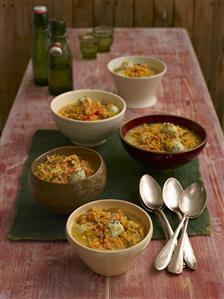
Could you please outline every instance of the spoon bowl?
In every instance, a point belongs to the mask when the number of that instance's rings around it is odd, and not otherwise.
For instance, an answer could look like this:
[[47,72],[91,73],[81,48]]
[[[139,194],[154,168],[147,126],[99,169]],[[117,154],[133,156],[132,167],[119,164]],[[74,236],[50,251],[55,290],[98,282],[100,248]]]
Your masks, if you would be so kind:
[[165,183],[163,187],[163,192],[162,190],[163,195],[163,199],[166,206],[172,211],[176,213],[177,213],[177,215],[182,217],[180,213],[179,202],[179,200],[183,192],[183,189],[179,181],[172,177],[165,182]]
[[161,209],[164,205],[162,194],[162,190],[160,186],[156,180],[152,177],[150,175],[144,174],[146,175],[143,175],[140,181],[140,194],[143,202],[148,208],[152,210],[156,210]]
[[196,182],[188,187],[182,194],[180,198],[179,206],[182,213],[186,216],[190,218],[195,218],[200,216],[206,204],[206,192],[204,186],[202,182]]
[[162,210],[164,206],[164,203],[162,195],[162,190],[160,186],[154,178],[147,174],[146,174],[141,177],[139,186],[139,190],[141,198],[141,202],[143,203],[143,207],[148,211],[153,212],[158,215],[166,237],[168,239],[173,235],[173,231],[165,215]]

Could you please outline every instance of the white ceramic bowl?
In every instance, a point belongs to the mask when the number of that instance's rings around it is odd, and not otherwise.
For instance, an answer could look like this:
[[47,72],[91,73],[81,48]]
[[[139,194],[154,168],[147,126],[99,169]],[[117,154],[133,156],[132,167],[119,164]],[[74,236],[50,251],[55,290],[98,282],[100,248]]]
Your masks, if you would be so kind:
[[[153,231],[153,225],[151,219],[147,213],[141,208],[136,205],[126,201],[114,199],[105,199],[91,202],[84,205],[75,210],[69,217],[66,224],[66,233],[68,240],[85,264],[91,269],[95,272],[101,275],[106,276],[114,276],[119,275],[127,271],[127,270],[138,256],[142,253],[149,243],[151,239]],[[77,218],[82,214],[87,212],[91,207],[110,208],[120,208],[124,210],[129,217],[135,220],[141,222],[145,226],[146,230],[146,236],[142,241],[135,245],[131,247],[125,249],[113,251],[105,251],[89,248],[83,245],[73,237],[71,233],[72,227]]]
[[[157,100],[155,95],[162,78],[166,72],[167,68],[166,64],[158,59],[152,57],[144,56],[124,56],[111,60],[108,64],[108,70],[110,71],[119,95],[125,100],[128,108],[145,108],[151,106],[155,104]],[[123,61],[128,61],[134,63],[145,63],[157,71],[157,74],[149,77],[126,77],[114,72],[114,69],[120,66]]]
[[[119,96],[115,94],[106,91],[100,90],[82,89],[84,90],[77,90],[64,93],[54,98],[51,102],[50,107],[56,124],[59,130],[66,136],[75,144],[92,147],[92,146],[96,146],[104,143],[109,135],[116,129],[119,128],[124,116],[126,109],[126,104],[124,100]],[[112,103],[118,107],[120,111],[118,114],[113,117],[107,119],[92,121],[86,121],[69,119],[62,116],[57,113],[63,107],[69,104],[74,103],[83,96],[86,96],[94,100],[102,101],[105,103]]]

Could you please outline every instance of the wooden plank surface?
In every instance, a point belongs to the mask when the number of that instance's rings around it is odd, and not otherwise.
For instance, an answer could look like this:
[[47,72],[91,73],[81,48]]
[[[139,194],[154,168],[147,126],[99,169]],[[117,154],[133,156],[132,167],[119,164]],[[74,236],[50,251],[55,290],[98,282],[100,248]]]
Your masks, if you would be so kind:
[[73,12],[74,17],[73,26],[76,27],[91,27],[94,25],[93,12],[94,2],[91,0],[73,0],[73,4],[74,14]]
[[156,0],[154,3],[154,26],[157,27],[169,27],[173,26],[173,22],[174,4],[173,0]]
[[[1,299],[8,299],[41,298],[48,299],[93,299],[97,298],[114,299],[171,299],[176,298],[185,299],[223,299],[224,289],[223,261],[224,257],[223,244],[224,222],[224,148],[223,135],[203,77],[188,36],[184,29],[136,29],[116,29],[112,51],[106,54],[99,55],[96,60],[86,61],[80,59],[78,39],[78,33],[83,30],[71,30],[70,35],[72,50],[74,57],[74,81],[76,89],[85,88],[98,88],[111,91],[115,91],[112,79],[105,66],[109,60],[128,51],[134,54],[138,53],[140,45],[143,54],[159,56],[168,66],[168,70],[157,93],[158,100],[155,106],[145,109],[127,110],[126,119],[145,114],[158,112],[173,113],[191,118],[201,123],[205,128],[208,134],[208,144],[200,156],[200,166],[202,177],[206,187],[208,196],[208,206],[211,217],[212,233],[211,237],[199,236],[190,239],[198,261],[198,269],[194,271],[185,270],[182,275],[174,276],[165,271],[158,272],[152,267],[155,258],[165,241],[152,241],[144,252],[126,274],[113,278],[107,278],[94,274],[84,265],[67,242],[10,242],[5,239],[6,234],[13,220],[15,209],[15,199],[19,186],[19,180],[31,141],[33,133],[40,128],[55,128],[49,108],[49,104],[52,98],[49,94],[47,87],[38,87],[33,84],[31,65],[29,65],[1,138],[1,194],[0,198],[1,240],[0,246],[1,260]],[[138,46],[135,42],[138,37]]]
[[66,23],[66,26],[69,27],[73,27],[73,18],[74,20],[73,13],[73,1],[71,0],[64,0],[62,1],[58,0],[54,0],[54,17],[63,19]]
[[223,100],[213,102],[216,109],[218,116],[220,120],[224,114],[224,90],[219,89],[219,86],[223,86],[224,70],[224,48],[223,44],[224,38],[224,1],[218,0],[214,2],[213,18],[212,39],[212,47],[210,61],[210,76],[209,80],[210,82],[209,87],[212,93],[216,99],[221,99]]
[[174,3],[174,15],[175,13],[174,22],[174,26],[177,27],[181,27],[186,28],[191,38],[193,37],[194,16],[194,1],[192,0],[175,0]]
[[108,25],[113,26],[114,16],[114,0],[96,0],[98,1],[94,1],[94,26],[104,25]]
[[137,0],[139,1],[134,1],[134,26],[137,27],[151,27],[153,23],[153,3],[152,1],[144,0]]
[[133,25],[133,0],[122,0],[124,1],[115,0],[114,5],[114,26],[117,27],[132,27]]
[[14,13],[15,15],[14,5],[15,4],[8,0],[0,3],[0,14],[1,18],[0,22],[1,26],[1,40],[2,40],[1,44],[0,57],[1,61],[0,68],[1,68],[0,75],[0,107],[1,105],[0,114],[1,119],[0,123],[5,123],[7,117],[15,96],[17,87],[16,84],[16,80],[15,67],[16,63],[15,58],[16,53],[15,51],[16,47],[15,42],[15,35],[14,26],[11,25],[12,20],[14,20]]
[[[155,26],[162,27],[166,26],[185,27],[188,31],[192,39],[194,45],[210,92],[221,122],[222,118],[223,102],[224,85],[221,83],[224,81],[223,64],[223,51],[224,43],[223,34],[224,30],[223,19],[223,12],[224,0],[148,0],[15,0],[0,0],[1,20],[3,25],[7,21],[7,31],[3,30],[5,26],[1,25],[0,30],[1,43],[5,45],[0,51],[5,53],[0,55],[0,66],[7,64],[7,77],[1,75],[0,80],[2,105],[0,115],[0,132],[3,126],[14,99],[20,81],[27,62],[31,36],[27,29],[30,25],[31,15],[30,6],[43,4],[48,6],[49,10],[50,18],[59,17],[65,19],[67,26],[76,27],[90,27],[104,23],[119,27],[148,27]],[[13,57],[20,55],[20,60]],[[12,59],[12,51],[15,52]],[[14,16],[8,18],[12,13]],[[15,80],[10,79],[16,76]],[[17,45],[14,50],[13,45]]]
[[[212,94],[214,100],[213,101],[220,121],[221,123],[224,113],[224,105],[223,100],[224,92],[221,88],[224,76],[224,52],[223,48],[224,34],[224,20],[223,16],[224,12],[224,1],[214,0],[209,0],[204,2],[202,1],[196,1],[195,6],[195,13],[194,40],[194,45],[206,80],[211,94]],[[207,40],[207,46],[203,45],[203,40]],[[201,17],[199,19],[197,16],[200,12]]]
[[[0,101],[1,105],[0,116],[0,132],[4,125],[5,121],[8,114],[8,112],[7,105],[3,102],[7,101],[8,95],[4,85],[4,78],[3,71],[1,71],[0,74]],[[1,32],[3,32],[4,24],[4,17],[5,11],[4,13],[5,7],[5,3],[4,5],[0,5],[0,28]],[[2,47],[0,47],[0,62],[2,62],[6,59],[5,54],[4,48]],[[2,63],[2,69],[4,69]]]
[[[26,0],[21,1],[16,1],[13,3],[14,9],[14,15],[13,22],[14,20],[15,36],[14,40],[18,41],[14,44],[15,50],[15,65],[16,85],[18,86],[24,74],[26,66],[29,60],[31,51],[32,29],[32,1]],[[26,19],[28,16],[28,20]]]
[[[212,34],[213,22],[213,12],[210,10],[213,9],[213,2],[212,0],[204,2],[198,0],[195,4],[195,18],[194,35],[194,39],[193,41],[195,49],[198,55],[199,61],[201,65],[206,80],[209,85],[210,83],[210,69],[211,65],[210,63],[212,47],[207,47],[205,51],[205,44],[204,46],[202,40],[206,39],[208,45],[212,45],[213,38]],[[198,19],[199,12],[201,17],[199,18]]]

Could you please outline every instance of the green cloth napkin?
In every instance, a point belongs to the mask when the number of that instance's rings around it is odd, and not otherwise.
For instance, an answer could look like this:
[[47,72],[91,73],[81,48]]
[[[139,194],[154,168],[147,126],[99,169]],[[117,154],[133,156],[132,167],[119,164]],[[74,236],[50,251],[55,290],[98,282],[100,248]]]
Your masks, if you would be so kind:
[[[16,210],[13,224],[8,234],[8,239],[13,240],[38,240],[42,241],[65,240],[65,225],[68,217],[57,215],[46,208],[33,197],[28,184],[28,176],[31,163],[35,158],[49,149],[64,145],[71,145],[70,141],[57,130],[38,130],[33,137],[31,147],[23,171],[20,181],[20,188],[16,200]],[[177,169],[164,172],[156,172],[151,170],[133,159],[124,149],[120,141],[118,131],[115,131],[109,138],[105,144],[96,149],[103,157],[107,167],[107,181],[105,189],[100,198],[114,198],[126,200],[134,203],[140,206],[139,187],[139,183],[141,176],[147,173],[155,178],[162,187],[167,178],[174,177],[179,180],[184,188],[196,181],[201,179],[199,169],[199,165],[197,159]],[[188,232],[190,236],[197,235],[210,235],[210,223],[207,207],[199,218],[190,220],[188,228]],[[153,239],[160,239],[164,238],[164,234],[157,216],[150,212],[154,227],[153,234]],[[178,220],[175,214],[167,209],[164,209],[165,212],[174,230],[177,225]]]

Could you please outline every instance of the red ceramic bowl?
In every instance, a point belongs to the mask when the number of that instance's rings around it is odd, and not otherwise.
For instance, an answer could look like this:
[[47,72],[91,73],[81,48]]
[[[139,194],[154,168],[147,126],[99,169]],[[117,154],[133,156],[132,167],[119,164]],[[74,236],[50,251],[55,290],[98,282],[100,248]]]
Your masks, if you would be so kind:
[[[146,165],[155,170],[166,170],[175,168],[183,165],[197,157],[204,147],[207,141],[207,137],[205,129],[195,121],[180,116],[163,114],[159,114],[157,115],[149,115],[143,116],[130,120],[123,124],[120,130],[120,138],[122,143],[124,147],[131,156],[138,161]],[[169,122],[178,125],[182,126],[191,130],[197,134],[201,138],[202,142],[196,147],[188,151],[181,152],[175,153],[160,153],[153,151],[142,149],[135,146],[126,141],[124,138],[127,132],[131,129],[144,123],[157,123],[159,122]]]

